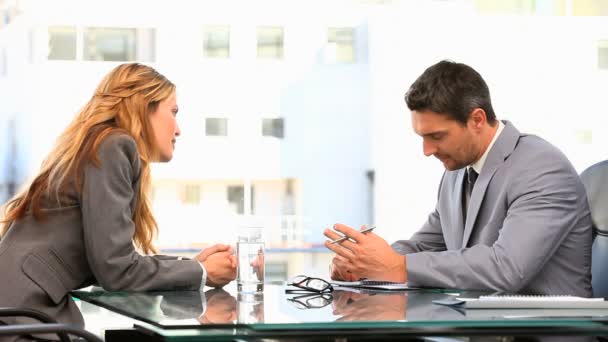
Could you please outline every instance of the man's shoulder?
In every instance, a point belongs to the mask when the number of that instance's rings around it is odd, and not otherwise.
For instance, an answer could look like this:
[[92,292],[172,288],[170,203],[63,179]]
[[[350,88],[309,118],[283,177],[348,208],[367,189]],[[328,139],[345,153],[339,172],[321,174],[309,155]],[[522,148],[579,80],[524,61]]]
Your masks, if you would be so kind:
[[536,159],[543,155],[543,158],[555,158],[555,159],[567,161],[566,157],[562,151],[550,142],[534,134],[530,134],[522,133],[516,146],[513,152],[515,154],[520,155],[526,159]]

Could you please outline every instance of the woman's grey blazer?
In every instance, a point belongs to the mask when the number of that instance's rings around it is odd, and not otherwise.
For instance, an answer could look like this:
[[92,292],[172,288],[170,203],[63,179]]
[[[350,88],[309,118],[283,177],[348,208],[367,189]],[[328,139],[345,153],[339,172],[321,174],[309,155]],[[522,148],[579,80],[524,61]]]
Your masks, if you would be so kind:
[[505,122],[505,127],[488,154],[484,165],[474,187],[465,221],[462,212],[462,184],[465,170],[446,171],[440,184],[437,205],[422,228],[409,240],[396,241],[392,246],[398,253],[407,254],[407,273],[409,285],[447,288],[476,289],[537,294],[555,294],[591,296],[591,256],[592,234],[591,218],[584,187],[576,171],[566,157],[555,147],[538,137],[521,133],[509,122]]
[[78,194],[73,190],[68,193],[62,206],[45,200],[44,219],[38,222],[29,214],[13,223],[8,232],[0,242],[0,271],[1,277],[0,306],[12,306],[38,309],[56,318],[61,322],[82,324],[82,316],[67,292],[96,283],[108,290],[120,291],[175,290],[198,290],[201,286],[203,271],[196,260],[178,260],[174,257],[141,255],[135,250],[132,240],[135,228],[132,217],[140,184],[140,161],[135,141],[126,134],[111,134],[100,144],[98,152],[99,167],[89,163],[84,167],[82,191]]

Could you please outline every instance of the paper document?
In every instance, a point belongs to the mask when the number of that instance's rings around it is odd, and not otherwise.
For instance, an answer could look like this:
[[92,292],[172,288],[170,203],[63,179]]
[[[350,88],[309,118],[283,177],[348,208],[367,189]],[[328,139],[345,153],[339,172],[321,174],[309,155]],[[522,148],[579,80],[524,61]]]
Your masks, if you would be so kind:
[[517,295],[513,296],[481,296],[478,298],[465,298],[459,297],[432,301],[437,304],[460,306],[470,309],[482,309],[515,308],[519,309],[530,308],[561,309],[608,309],[608,303],[602,298],[589,298],[570,296],[534,296]]
[[335,287],[343,287],[358,288],[378,290],[384,290],[397,291],[410,290],[414,288],[408,287],[407,283],[402,283],[385,281],[365,279],[365,280],[354,281],[350,282],[346,281],[331,281],[331,285]]

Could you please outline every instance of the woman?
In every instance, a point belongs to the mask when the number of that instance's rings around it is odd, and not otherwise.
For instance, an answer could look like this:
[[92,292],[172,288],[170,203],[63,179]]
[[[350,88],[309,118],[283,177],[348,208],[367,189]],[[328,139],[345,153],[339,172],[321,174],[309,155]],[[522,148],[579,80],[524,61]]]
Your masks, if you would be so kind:
[[31,184],[6,204],[0,244],[0,269],[1,279],[0,306],[14,306],[41,310],[62,322],[81,323],[80,313],[68,295],[68,291],[96,283],[110,291],[198,290],[207,285],[221,287],[236,277],[236,260],[229,246],[216,245],[203,251],[192,260],[182,260],[172,256],[148,255],[157,251],[151,243],[157,230],[147,194],[150,187],[150,162],[168,162],[172,157],[176,138],[180,133],[175,116],[178,112],[174,84],[150,67],[138,64],[124,64],[115,68],[103,79],[90,100],[62,134]]

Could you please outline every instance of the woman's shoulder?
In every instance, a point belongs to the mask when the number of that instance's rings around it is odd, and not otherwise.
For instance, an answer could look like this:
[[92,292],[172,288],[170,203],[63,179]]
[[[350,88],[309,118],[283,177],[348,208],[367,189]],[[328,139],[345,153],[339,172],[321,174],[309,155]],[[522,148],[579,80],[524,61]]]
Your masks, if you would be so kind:
[[114,132],[103,138],[103,139],[99,146],[98,154],[101,160],[108,158],[113,160],[117,155],[125,155],[130,160],[139,160],[137,145],[135,139],[129,135],[121,132]]

